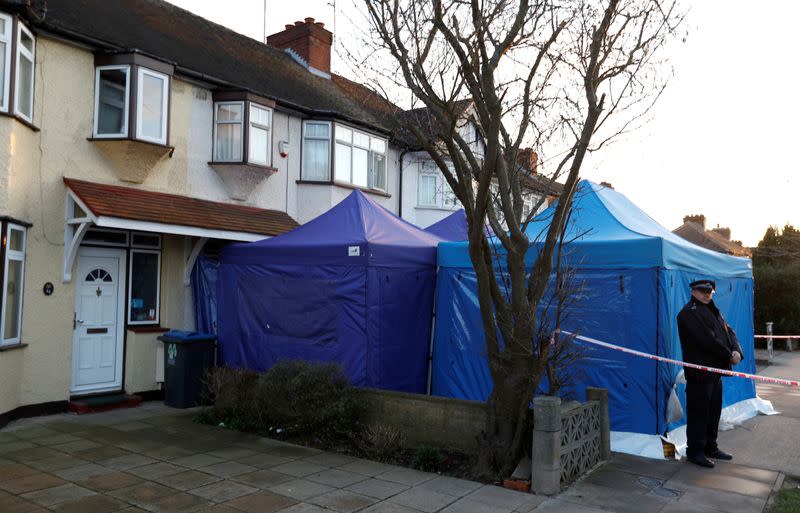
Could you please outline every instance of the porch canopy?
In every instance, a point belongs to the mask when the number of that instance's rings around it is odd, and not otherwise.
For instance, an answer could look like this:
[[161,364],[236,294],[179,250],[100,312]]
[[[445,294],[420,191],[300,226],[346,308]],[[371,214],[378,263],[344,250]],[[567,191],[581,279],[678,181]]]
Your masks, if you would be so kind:
[[63,279],[65,283],[70,281],[74,258],[87,230],[92,227],[98,227],[198,237],[187,266],[187,277],[202,246],[209,239],[216,239],[236,241],[254,241],[281,234],[298,226],[297,222],[284,212],[204,200],[185,196],[78,180],[64,177],[63,181],[67,188],[67,214],[65,236]]
[[222,251],[218,279],[218,329],[222,364],[264,371],[283,358],[321,362],[339,362],[353,385],[421,393],[426,391],[437,245],[442,240],[401,219],[356,190],[332,209],[285,235],[249,244],[233,244]]

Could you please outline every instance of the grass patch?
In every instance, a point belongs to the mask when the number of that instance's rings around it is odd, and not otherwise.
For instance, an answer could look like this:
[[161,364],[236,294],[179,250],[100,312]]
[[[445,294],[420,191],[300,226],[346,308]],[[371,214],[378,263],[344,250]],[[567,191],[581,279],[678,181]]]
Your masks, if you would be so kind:
[[793,513],[800,512],[800,484],[797,477],[791,476],[786,476],[782,487],[770,513]]

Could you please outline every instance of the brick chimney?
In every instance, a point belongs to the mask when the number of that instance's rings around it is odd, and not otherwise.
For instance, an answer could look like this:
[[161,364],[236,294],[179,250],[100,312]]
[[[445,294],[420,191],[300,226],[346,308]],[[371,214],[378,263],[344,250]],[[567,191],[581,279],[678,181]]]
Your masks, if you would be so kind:
[[710,230],[724,237],[725,239],[730,240],[731,234],[731,229],[727,227],[721,227],[717,226],[717,227]]
[[704,215],[700,214],[696,215],[688,215],[683,218],[683,222],[685,223],[689,222],[693,222],[700,225],[705,231],[706,227],[706,219]]
[[525,169],[529,171],[533,174],[537,173],[538,156],[536,152],[531,148],[522,148],[518,150],[516,159],[517,163]]
[[266,44],[281,49],[290,49],[297,53],[311,68],[329,75],[331,60],[331,48],[334,34],[324,28],[323,22],[315,22],[314,18],[309,17],[301,21],[297,21],[293,25],[287,24],[284,31],[268,36]]

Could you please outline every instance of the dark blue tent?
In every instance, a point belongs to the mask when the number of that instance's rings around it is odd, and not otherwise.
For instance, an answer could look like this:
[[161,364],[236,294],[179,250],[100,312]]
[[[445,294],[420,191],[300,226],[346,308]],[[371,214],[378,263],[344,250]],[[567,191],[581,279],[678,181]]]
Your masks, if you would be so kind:
[[[574,240],[565,247],[565,262],[575,271],[580,299],[569,313],[564,328],[597,339],[645,352],[681,360],[681,352],[675,317],[690,296],[689,282],[699,278],[714,278],[718,285],[714,300],[738,335],[746,355],[737,370],[754,372],[753,331],[753,280],[750,260],[716,253],[696,246],[665,229],[618,192],[583,180],[577,190],[565,240]],[[475,275],[470,262],[467,244],[447,242],[439,246],[432,391],[436,395],[476,400],[486,400],[492,387],[486,359],[485,341],[480,321]],[[581,343],[582,358],[569,370],[575,378],[575,387],[561,392],[583,400],[585,386],[603,386],[609,389],[611,422],[613,431],[659,435],[684,423],[686,419],[667,425],[667,403],[680,369],[675,366]],[[739,378],[724,378],[724,406],[756,398],[753,382]],[[527,233],[532,242],[526,258],[530,265],[534,262],[553,212],[552,206],[530,223]],[[677,390],[679,398],[682,394],[681,385]],[[497,260],[504,263],[502,254]]]
[[[439,221],[427,227],[425,231],[435,235],[446,241],[456,242],[468,240],[468,222],[463,208],[456,211]],[[488,225],[485,228],[486,235],[490,237],[494,233]]]
[[353,385],[421,393],[426,391],[432,310],[435,280],[436,246],[440,239],[406,222],[372,201],[357,190],[331,210],[286,234],[254,243],[232,245],[222,251],[219,278],[218,326],[222,364],[264,371],[283,358],[340,363]]

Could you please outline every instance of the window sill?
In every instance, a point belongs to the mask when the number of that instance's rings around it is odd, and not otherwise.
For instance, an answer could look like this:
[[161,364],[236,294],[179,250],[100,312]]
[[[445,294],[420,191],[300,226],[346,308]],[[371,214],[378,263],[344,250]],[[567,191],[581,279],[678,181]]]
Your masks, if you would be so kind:
[[297,184],[334,186],[354,190],[360,190],[365,193],[388,198],[392,198],[391,194],[381,190],[368,188],[369,187],[363,187],[347,183],[335,181],[324,181],[302,180],[296,180]]
[[240,168],[247,168],[260,171],[271,174],[278,171],[276,167],[261,164],[245,162],[214,161],[211,161],[207,164],[212,167]]
[[14,119],[26,126],[35,132],[40,132],[40,128],[18,115],[10,112],[0,111],[0,116],[7,117]]
[[22,349],[28,346],[28,344],[19,342],[21,343],[10,344],[8,345],[0,345],[0,352],[10,351],[13,350]]
[[156,143],[131,137],[96,137],[92,136],[87,138],[88,141],[93,142],[130,142],[149,146],[155,148],[159,148],[163,149],[165,154],[168,152],[170,159],[173,155],[176,147],[165,144]]
[[417,205],[413,208],[421,210],[435,210],[440,211],[453,212],[459,209],[459,206],[448,207],[444,206],[426,205]]
[[171,329],[159,326],[141,325],[128,325],[126,330],[136,333],[161,333],[169,331]]

